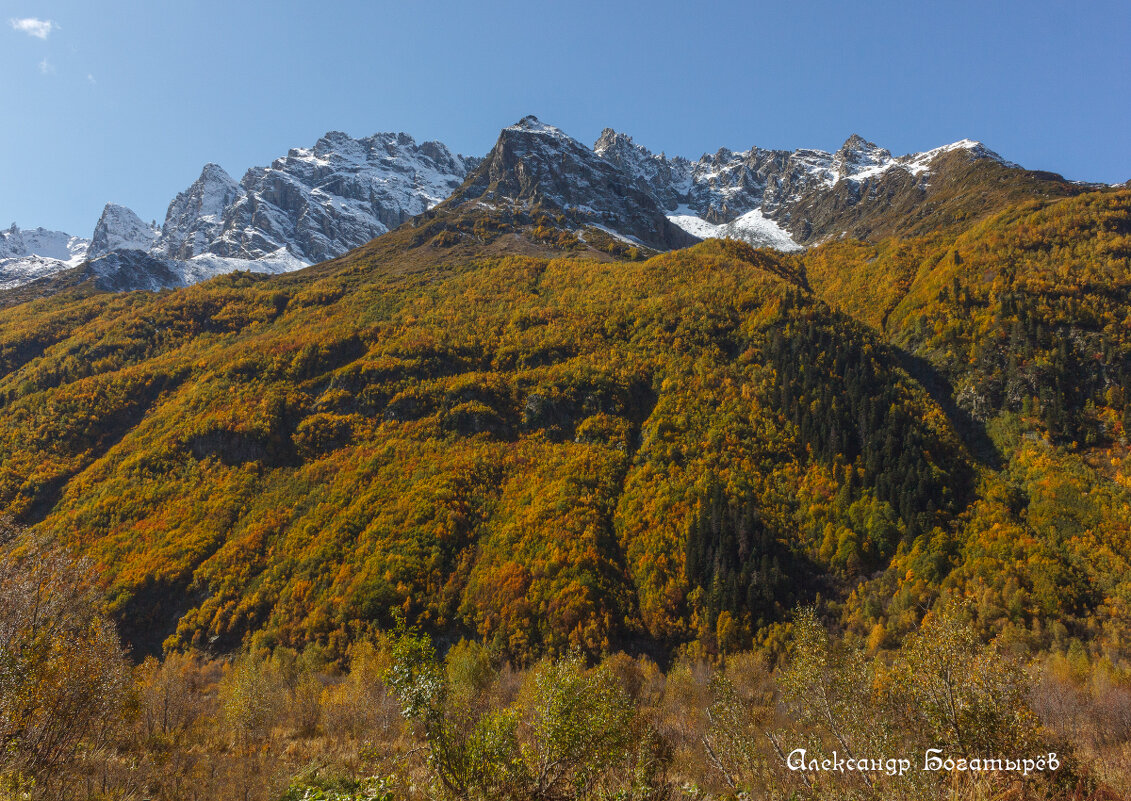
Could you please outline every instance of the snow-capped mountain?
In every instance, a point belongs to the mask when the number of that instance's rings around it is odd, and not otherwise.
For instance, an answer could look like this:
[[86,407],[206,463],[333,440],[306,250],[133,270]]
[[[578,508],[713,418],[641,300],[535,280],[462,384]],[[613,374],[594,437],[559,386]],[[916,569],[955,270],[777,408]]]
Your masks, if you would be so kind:
[[[36,242],[53,235],[50,247],[28,246],[28,233],[12,227],[0,245],[0,288],[10,288],[74,267],[90,258],[94,280],[102,287],[155,289],[187,285],[238,269],[275,273],[284,272],[336,257],[373,239],[449,197],[480,159],[454,155],[440,142],[417,143],[405,133],[382,133],[356,140],[341,132],[330,132],[310,148],[296,148],[267,167],[250,168],[238,184],[219,165],[208,163],[197,180],[170,203],[163,226],[154,229],[123,205],[107,204],[89,241],[56,232],[44,232]],[[60,248],[68,240],[74,243],[69,251]]]
[[176,259],[187,260],[198,254],[207,252],[210,245],[220,240],[224,231],[224,215],[241,196],[241,188],[218,164],[208,163],[204,167],[199,178],[187,189],[177,195],[168,208],[157,250],[164,256]]
[[341,132],[329,132],[309,148],[295,148],[268,166],[249,169],[238,183],[217,164],[206,164],[197,180],[172,200],[160,229],[145,223],[125,206],[107,204],[90,240],[42,229],[0,231],[0,289],[12,288],[90,262],[82,277],[112,289],[177,287],[239,269],[273,273],[290,271],[344,254],[423,212],[505,207],[513,211],[556,210],[558,225],[577,230],[593,226],[623,240],[661,250],[685,246],[699,238],[728,237],[789,252],[839,236],[875,237],[938,223],[937,185],[963,188],[981,167],[1016,168],[976,141],[965,140],[924,152],[898,157],[854,134],[834,153],[817,150],[720,149],[696,160],[653,153],[626,135],[606,128],[592,149],[531,115],[504,129],[486,159],[455,155],[439,141],[418,143],[405,133],[382,133],[356,140]]
[[382,133],[356,140],[341,132],[329,132],[310,148],[295,148],[269,166],[249,169],[238,184],[219,165],[207,164],[198,179],[171,202],[160,234],[146,252],[153,258],[163,260],[184,285],[237,269],[282,273],[333,258],[363,244],[442,201],[459,185],[478,159],[454,155],[439,142],[419,143],[405,133]]
[[210,207],[205,215],[220,222],[218,235],[186,252],[179,232],[203,216],[190,207],[183,215],[174,200],[163,229],[186,258],[208,253],[227,258],[260,259],[285,248],[296,258],[310,264],[332,258],[369,241],[444,200],[461,184],[468,172],[480,160],[454,155],[438,141],[418,144],[405,133],[381,133],[358,141],[341,132],[330,132],[311,148],[294,149],[268,167],[250,169],[236,187],[209,167],[187,194],[198,192],[218,207],[219,196],[233,200],[218,214]]
[[471,203],[489,206],[505,205],[525,210],[540,208],[567,212],[572,221],[566,227],[594,226],[618,237],[656,249],[669,249],[692,244],[697,240],[667,219],[661,206],[646,187],[638,185],[631,174],[553,126],[543,123],[533,116],[527,116],[514,125],[503,129],[493,149],[444,206],[452,208]]
[[[900,190],[926,190],[930,167],[936,158],[957,150],[972,159],[990,159],[1015,168],[978,142],[964,140],[929,151],[898,157],[855,134],[835,153],[811,149],[790,151],[755,148],[740,153],[723,148],[696,161],[653,153],[623,134],[607,128],[594,145],[594,151],[632,175],[638,186],[650,192],[660,202],[673,222],[699,237],[722,236],[743,239],[755,245],[791,250],[838,233],[820,221],[819,207],[834,198],[837,206],[852,206],[878,198],[878,202],[891,202],[890,193],[871,192],[876,185],[892,177],[901,180]],[[832,215],[833,229],[844,215]]]
[[41,228],[22,230],[14,222],[8,230],[0,232],[0,289],[12,288],[79,265],[85,258],[92,241],[58,231],[52,231]]
[[105,207],[95,228],[87,255],[88,259],[103,256],[113,251],[132,250],[146,252],[150,250],[160,235],[160,230],[146,224],[131,210],[118,204],[109,203]]

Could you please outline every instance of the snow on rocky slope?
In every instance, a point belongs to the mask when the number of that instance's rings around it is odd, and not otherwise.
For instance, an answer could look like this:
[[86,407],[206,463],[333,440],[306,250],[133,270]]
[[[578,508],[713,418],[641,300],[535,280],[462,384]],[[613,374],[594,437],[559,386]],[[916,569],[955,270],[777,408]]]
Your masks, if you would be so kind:
[[131,280],[146,289],[186,285],[238,269],[278,274],[336,257],[367,242],[449,197],[479,160],[453,154],[440,142],[418,143],[405,133],[381,133],[357,140],[339,132],[328,133],[310,148],[296,148],[267,167],[250,168],[238,184],[219,165],[207,164],[198,179],[170,203],[163,226],[155,230],[125,206],[107,204],[89,241],[57,232],[40,232],[34,242],[15,226],[0,239],[0,288],[10,288],[73,267],[88,259],[99,260],[94,271],[106,285],[129,289]]
[[145,224],[131,209],[113,203],[106,205],[95,228],[87,255],[88,259],[102,256],[114,251],[130,250],[148,252],[160,235],[160,230]]
[[52,231],[41,228],[22,230],[14,222],[8,230],[0,232],[0,289],[12,288],[76,266],[85,259],[91,241],[59,231]]
[[250,168],[238,183],[217,164],[206,164],[197,180],[171,202],[161,228],[150,227],[124,206],[107,204],[90,240],[42,229],[0,231],[0,289],[10,288],[77,266],[87,259],[101,259],[95,272],[107,286],[149,288],[186,285],[237,269],[273,273],[289,271],[339,256],[444,201],[491,203],[503,198],[523,204],[555,206],[583,223],[658,249],[684,246],[698,238],[722,236],[790,252],[840,233],[846,210],[891,202],[898,193],[918,204],[925,195],[935,160],[956,152],[1013,166],[977,142],[966,140],[900,158],[854,134],[834,153],[817,150],[719,150],[695,160],[653,153],[627,136],[607,128],[591,150],[557,128],[529,117],[505,129],[485,160],[455,155],[439,142],[418,143],[405,133],[380,133],[360,139],[330,131],[310,148],[295,148],[266,167]]
[[927,185],[930,164],[936,157],[952,151],[967,151],[971,157],[992,159],[1014,167],[976,141],[966,140],[925,152],[894,158],[890,152],[854,134],[834,153],[811,149],[790,151],[755,148],[740,153],[723,148],[696,161],[653,153],[624,134],[607,128],[593,146],[596,153],[621,167],[660,202],[673,222],[697,236],[727,236],[782,250],[797,250],[807,232],[808,210],[842,186],[850,188],[849,199],[861,197],[860,187],[882,180],[887,175],[898,171],[914,177],[920,187]]
[[[223,181],[224,175],[201,176],[212,192],[234,197],[221,213],[210,215],[219,223],[219,234],[186,250],[183,239],[176,239],[183,258],[207,253],[227,258],[256,259],[273,256],[281,247],[308,264],[333,258],[382,234],[449,197],[479,159],[454,155],[440,142],[417,143],[405,133],[381,133],[358,141],[341,132],[330,132],[310,148],[293,149],[267,167],[250,169],[236,188]],[[164,227],[174,232],[187,226],[172,206]],[[199,216],[189,209],[189,226]]]
[[647,187],[637,185],[627,172],[555,127],[544,123],[533,116],[527,116],[517,123],[502,130],[494,148],[472,172],[463,186],[446,203],[444,207],[513,205],[523,209],[550,208],[565,212],[571,220],[565,226],[571,228],[595,227],[628,242],[664,250],[690,245],[697,240],[669,220]]

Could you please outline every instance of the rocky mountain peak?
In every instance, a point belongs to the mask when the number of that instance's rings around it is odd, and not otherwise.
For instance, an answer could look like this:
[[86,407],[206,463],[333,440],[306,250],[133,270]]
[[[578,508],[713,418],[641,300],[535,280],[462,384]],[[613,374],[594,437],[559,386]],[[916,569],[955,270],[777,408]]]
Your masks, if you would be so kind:
[[40,227],[32,229],[21,229],[15,222],[6,230],[0,230],[0,289],[12,288],[78,265],[85,258],[91,240]]
[[697,240],[670,222],[657,201],[646,188],[629,173],[558,129],[530,115],[502,130],[494,148],[449,201],[453,207],[468,202],[513,206],[526,210],[545,208],[567,212],[574,221],[571,225],[578,228],[590,225],[651,248],[666,249],[690,244]]
[[594,144],[593,151],[599,156],[621,167],[646,164],[654,155],[647,148],[636,144],[631,136],[618,132],[611,128],[605,128]]
[[[665,207],[671,220],[698,237],[727,236],[786,250],[844,233],[859,219],[882,217],[898,195],[903,206],[922,203],[930,187],[929,171],[948,168],[935,160],[951,151],[965,152],[973,159],[990,159],[1015,168],[979,143],[965,140],[928,151],[898,157],[858,134],[852,134],[834,154],[818,149],[767,150],[756,147],[740,152],[723,147],[692,162],[653,154],[627,136],[606,129],[594,149],[620,167]],[[865,235],[869,229],[861,222],[857,235]]]
[[231,183],[235,182],[228,173],[219,165],[212,162],[208,162],[204,166],[196,183],[208,183],[212,182]]
[[853,133],[847,138],[838,152],[848,152],[865,149],[875,148],[877,146],[857,133]]
[[554,126],[542,122],[534,115],[527,115],[520,120],[515,124],[504,129],[504,132],[511,131],[517,131],[558,138],[570,138],[560,129]]
[[178,194],[168,207],[160,241],[156,249],[163,255],[180,259],[189,259],[206,251],[210,243],[220,235],[225,211],[232,206],[240,194],[240,187],[221,166],[209,162],[203,168],[199,178],[186,190]]
[[[602,131],[593,148],[594,152],[608,159],[609,154],[637,149],[632,137],[616,131],[612,128],[606,127]],[[645,148],[638,148],[646,152]]]
[[104,255],[113,251],[134,250],[147,252],[157,239],[161,231],[143,222],[130,208],[113,203],[107,203],[95,228],[87,255],[91,258]]
[[313,155],[318,158],[337,157],[341,159],[364,160],[366,156],[366,149],[363,142],[354,139],[344,132],[336,131],[330,131],[319,138],[312,149]]
[[91,241],[64,232],[45,229],[41,227],[30,229],[21,229],[14,221],[6,231],[0,231],[0,259],[15,259],[33,257],[71,262],[84,256]]
[[0,258],[11,258],[19,256],[27,256],[26,247],[19,227],[14,221],[7,231],[0,232]]
[[979,142],[967,140],[899,158],[856,133],[833,153],[815,149],[734,151],[724,146],[693,161],[652,152],[627,134],[605,127],[591,149],[555,127],[530,114],[502,131],[486,159],[459,156],[437,141],[416,142],[408,133],[378,133],[358,140],[341,131],[328,131],[310,147],[294,148],[265,167],[250,168],[238,183],[219,165],[207,163],[196,180],[171,201],[160,233],[124,207],[109,203],[99,219],[93,241],[54,231],[13,227],[0,232],[0,287],[16,285],[78,265],[86,256],[104,258],[98,272],[112,286],[186,285],[236,268],[278,273],[339,256],[445,201],[446,208],[471,201],[520,213],[546,208],[566,228],[598,227],[617,237],[659,249],[679,247],[708,236],[727,236],[786,250],[840,236],[870,236],[894,225],[874,223],[894,207],[912,208],[928,200],[935,172],[964,168],[966,160],[988,159],[1016,168]]
[[691,162],[678,157],[669,160],[664,154],[656,155],[642,145],[636,144],[631,136],[606,128],[596,142],[593,149],[598,155],[617,166],[635,180],[638,186],[655,197],[665,210],[674,210],[683,202],[683,198],[690,186],[691,176]]
[[872,174],[889,166],[893,161],[891,152],[853,133],[833,156],[833,165],[837,180],[844,178],[868,177]]
[[[359,140],[339,131],[329,131],[310,148],[293,148],[269,167],[248,170],[214,230],[209,229],[203,245],[206,252],[225,259],[257,260],[279,256],[301,265],[331,259],[382,234],[440,202],[456,189],[477,160],[454,155],[438,141],[419,144],[406,133],[379,133]],[[194,256],[204,251],[194,245]]]

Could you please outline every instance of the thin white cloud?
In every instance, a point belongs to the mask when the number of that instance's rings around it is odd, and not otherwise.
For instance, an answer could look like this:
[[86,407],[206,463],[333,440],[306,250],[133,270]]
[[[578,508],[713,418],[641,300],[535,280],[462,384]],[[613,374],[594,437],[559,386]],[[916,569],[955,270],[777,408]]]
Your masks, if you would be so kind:
[[39,64],[39,69],[42,74],[47,75],[55,73],[55,67],[49,62],[47,58],[44,58]]
[[52,31],[59,28],[52,20],[42,20],[35,18],[11,18],[10,21],[11,26],[14,30],[22,32],[39,39],[46,40]]
[[86,77],[88,82],[92,85],[95,85],[97,82],[94,77],[93,75],[88,73]]

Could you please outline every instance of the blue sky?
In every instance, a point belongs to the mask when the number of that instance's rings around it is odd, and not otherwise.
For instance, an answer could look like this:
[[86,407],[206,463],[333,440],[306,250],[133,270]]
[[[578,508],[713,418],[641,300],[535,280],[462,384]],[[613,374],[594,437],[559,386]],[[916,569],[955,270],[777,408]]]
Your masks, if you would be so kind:
[[0,1],[0,223],[52,227],[88,236],[105,201],[119,202],[160,223],[171,198],[195,179],[204,163],[215,160],[235,177],[333,129],[360,136],[391,129],[442,141],[461,153],[482,155],[504,126],[531,112],[590,144],[606,125],[626,132],[653,150],[693,157],[720,147],[835,148],[855,131],[901,155],[967,137],[981,140],[1014,162],[1080,179],[1114,182],[1131,179],[1131,4],[1125,0],[1089,2],[759,2],[587,2],[288,2]]

